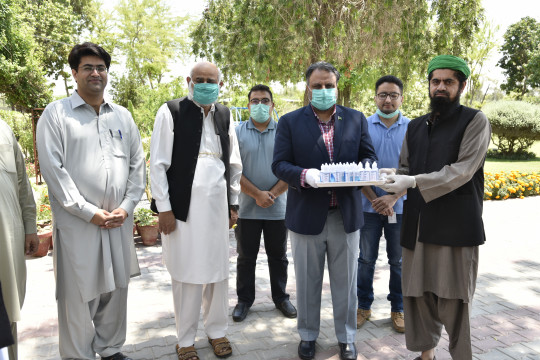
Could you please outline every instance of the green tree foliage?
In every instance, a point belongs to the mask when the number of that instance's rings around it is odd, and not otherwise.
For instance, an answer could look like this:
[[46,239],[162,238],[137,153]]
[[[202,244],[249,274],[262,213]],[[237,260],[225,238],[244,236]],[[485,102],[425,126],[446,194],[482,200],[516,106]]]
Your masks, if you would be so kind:
[[503,56],[499,61],[497,65],[504,69],[506,77],[506,82],[501,85],[501,88],[507,92],[513,91],[518,93],[518,99],[521,99],[527,92],[533,88],[540,87],[540,23],[531,17],[525,17],[509,27],[504,35],[504,43],[501,49]]
[[138,83],[142,85],[148,85],[152,88],[162,80],[164,73],[168,71],[168,62],[181,58],[187,52],[188,46],[186,42],[187,36],[182,32],[188,32],[182,27],[187,26],[187,17],[170,16],[170,9],[163,0],[121,0],[115,9],[118,15],[117,20],[118,33],[116,35],[118,41],[116,45],[126,58],[126,66],[129,77],[135,77]]
[[[141,100],[138,107],[133,108],[133,116],[136,123],[143,138],[147,138],[151,135],[156,114],[159,108],[167,101],[186,95],[187,91],[184,85],[185,81],[181,76],[168,83],[164,83],[156,84],[153,89],[148,85],[137,88],[137,98]],[[125,106],[129,108],[129,103]]]
[[482,92],[483,85],[482,76],[482,71],[485,63],[497,45],[495,38],[495,33],[499,27],[487,22],[486,21],[474,35],[465,57],[471,70],[471,74],[468,80],[464,102],[468,106],[481,107],[485,99],[486,93]]
[[66,70],[68,55],[74,45],[79,42],[80,35],[84,31],[91,31],[93,26],[93,22],[97,9],[95,0],[37,0],[27,3],[28,20],[35,29],[34,37],[43,55],[41,61],[46,72],[47,76],[51,76],[55,79],[62,77],[65,85],[66,95],[69,95],[70,90],[67,80],[71,77],[71,73]]
[[111,91],[114,102],[118,104],[127,108],[130,101],[134,107],[139,105],[141,103],[142,99],[139,98],[137,91],[140,85],[134,77],[127,74],[123,74],[111,73],[111,82],[110,80]]
[[486,104],[482,110],[486,115],[490,121],[492,128],[492,141],[497,146],[499,154],[510,158],[516,155],[526,155],[528,150],[535,141],[540,140],[540,106],[520,101],[499,101]]
[[433,41],[433,50],[435,54],[440,54],[447,53],[458,56],[463,56],[470,45],[469,43],[478,29],[483,18],[483,9],[481,6],[481,1],[473,0],[433,0],[431,7],[432,11],[428,15],[427,22],[430,19],[435,23],[427,29],[430,33],[427,40]]
[[17,108],[25,110],[46,105],[50,101],[51,95],[50,87],[47,83],[41,64],[42,56],[34,37],[34,30],[28,20],[25,8],[26,1],[20,0],[0,0],[0,93],[4,94],[7,102]]
[[[401,24],[393,18],[392,1],[310,1],[271,0],[239,1],[216,0],[210,2],[202,20],[192,34],[193,38],[193,51],[195,55],[208,58],[218,63],[227,77],[239,75],[242,81],[248,83],[278,81],[282,83],[302,81],[305,70],[309,64],[319,60],[325,60],[333,63],[347,76],[355,69],[372,58],[379,58],[385,54],[385,45],[401,28]],[[402,7],[408,7],[408,3],[403,2]],[[352,82],[343,82],[346,87]]]
[[373,87],[375,75],[393,73],[407,81],[416,74],[425,75],[424,71],[432,54],[445,52],[461,56],[483,16],[479,0],[456,0],[438,1],[416,0],[338,0],[334,1],[290,0],[210,0],[202,19],[192,33],[194,55],[215,61],[222,69],[226,77],[248,83],[278,81],[282,83],[301,81],[308,65],[321,59],[333,63],[345,77],[340,82],[340,103],[350,105],[359,90]]
[[[99,11],[93,20],[92,31],[88,36],[89,41],[98,44],[108,51],[112,58],[112,63],[118,63],[117,55],[120,39],[120,35],[118,34],[118,30],[115,25],[118,21],[114,12],[108,11]],[[95,0],[98,7],[103,7],[99,0]]]

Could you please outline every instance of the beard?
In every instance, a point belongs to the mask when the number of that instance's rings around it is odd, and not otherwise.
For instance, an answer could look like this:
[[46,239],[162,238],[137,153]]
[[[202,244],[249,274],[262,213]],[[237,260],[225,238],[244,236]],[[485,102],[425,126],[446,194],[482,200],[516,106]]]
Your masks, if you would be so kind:
[[[455,105],[459,104],[460,96],[459,92],[454,98],[450,98],[449,93],[445,91],[436,91],[434,95],[433,97],[430,93],[430,108],[432,112],[442,114],[446,113],[450,109],[454,107]],[[445,97],[440,97],[434,96],[437,94],[442,94],[440,93],[448,95]]]

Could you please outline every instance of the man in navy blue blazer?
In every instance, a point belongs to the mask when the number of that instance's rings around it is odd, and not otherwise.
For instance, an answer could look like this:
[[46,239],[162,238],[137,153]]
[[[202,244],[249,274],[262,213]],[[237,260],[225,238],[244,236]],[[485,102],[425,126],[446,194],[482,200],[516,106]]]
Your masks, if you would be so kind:
[[336,105],[339,72],[330,63],[318,62],[311,65],[306,72],[306,84],[310,104],[280,117],[276,134],[272,170],[278,178],[288,183],[289,187],[286,211],[286,225],[289,230],[295,269],[297,294],[298,330],[301,339],[298,349],[300,359],[313,359],[315,355],[315,342],[319,334],[321,293],[325,261],[327,256],[333,308],[335,330],[340,349],[340,359],[357,359],[357,351],[355,346],[357,297],[356,292],[357,262],[359,247],[359,229],[363,224],[361,192],[359,187],[318,188],[319,170],[324,163],[352,163],[376,161],[376,155],[368,131],[366,118],[362,113],[352,109]]

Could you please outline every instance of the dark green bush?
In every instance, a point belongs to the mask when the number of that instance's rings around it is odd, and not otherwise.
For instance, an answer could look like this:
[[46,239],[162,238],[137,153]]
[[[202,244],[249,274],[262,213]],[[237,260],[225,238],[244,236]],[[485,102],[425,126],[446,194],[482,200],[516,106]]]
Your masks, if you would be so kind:
[[500,158],[511,158],[515,156],[526,156],[529,152],[528,150],[535,141],[540,140],[540,106],[521,101],[497,101],[485,105],[482,110],[486,115],[490,122],[492,127],[492,141],[497,147],[497,153]]
[[498,149],[489,149],[487,153],[487,158],[494,159],[516,160],[517,161],[531,160],[536,158],[536,154],[532,152],[526,151],[521,151],[510,154],[501,153]]

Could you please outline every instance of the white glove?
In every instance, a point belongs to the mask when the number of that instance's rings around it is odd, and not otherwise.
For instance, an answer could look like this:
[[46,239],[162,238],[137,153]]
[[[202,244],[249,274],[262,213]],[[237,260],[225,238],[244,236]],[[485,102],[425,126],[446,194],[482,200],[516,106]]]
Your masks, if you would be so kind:
[[387,192],[396,194],[401,193],[407,189],[416,187],[416,182],[414,176],[402,175],[388,175],[386,178],[386,183],[379,186],[382,189]]
[[309,169],[308,169],[305,176],[305,180],[310,186],[314,188],[318,188],[317,182],[321,181],[320,180],[320,170],[313,168]]
[[383,168],[379,169],[379,178],[384,179],[389,175],[395,175],[395,169],[393,168]]

